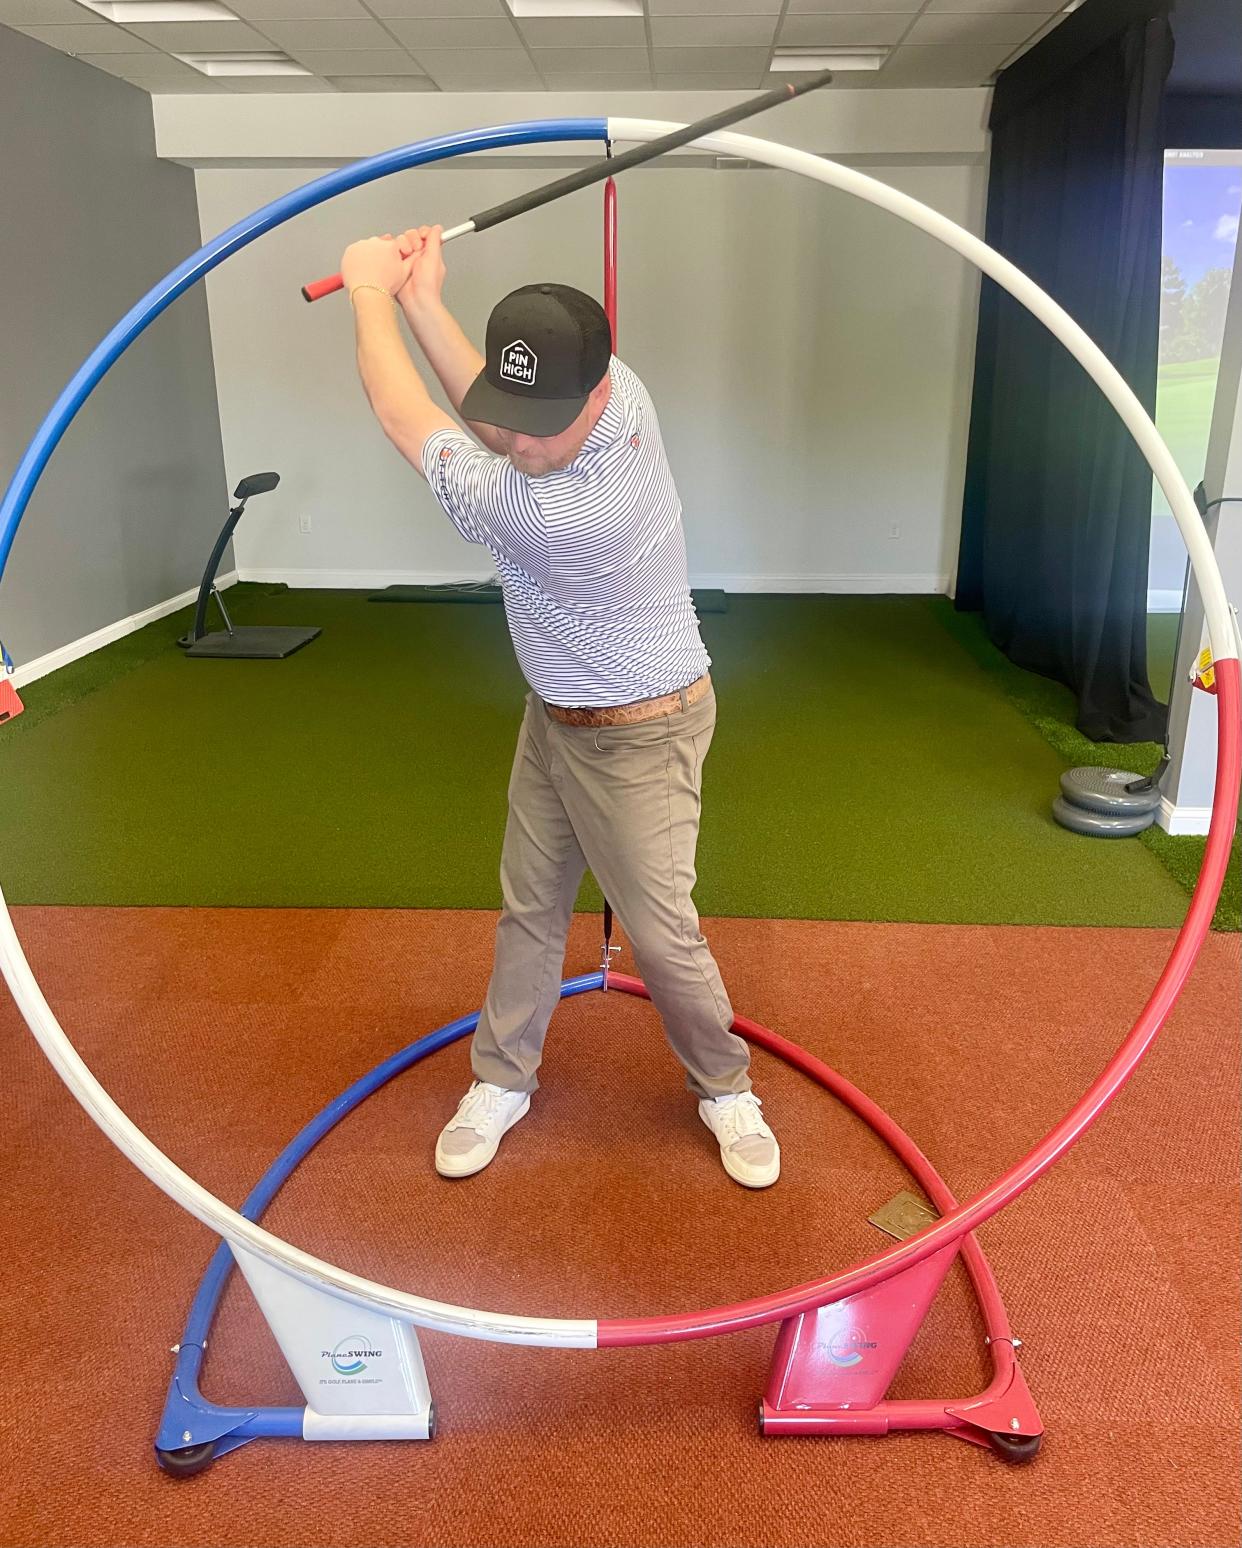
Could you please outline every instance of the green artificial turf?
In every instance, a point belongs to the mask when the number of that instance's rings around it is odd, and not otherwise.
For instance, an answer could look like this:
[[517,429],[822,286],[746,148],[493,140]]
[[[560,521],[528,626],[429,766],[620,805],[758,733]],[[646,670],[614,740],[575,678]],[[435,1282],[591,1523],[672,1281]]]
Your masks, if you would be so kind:
[[[189,615],[167,619],[26,689],[27,713],[0,731],[0,878],[12,903],[495,907],[507,777],[524,691],[499,607],[368,605],[366,594],[236,587],[229,602],[239,622],[322,624],[323,636],[285,662],[187,661],[174,645]],[[1184,914],[1185,892],[1148,844],[1087,840],[1058,828],[1049,810],[1068,759],[941,598],[732,596],[727,613],[703,619],[721,706],[717,737],[707,764],[697,900],[704,914],[925,921],[1168,925]],[[588,885],[582,906],[599,903]]]
[[[1066,767],[1093,765],[1131,770],[1144,775],[1155,772],[1164,750],[1155,742],[1131,744],[1094,743],[1075,727],[1075,698],[1065,685],[1018,668],[988,641],[980,615],[956,613],[947,599],[936,599],[935,605],[945,625],[998,684],[1016,707],[1060,755]],[[1155,824],[1133,840],[1082,840],[1092,844],[1143,845],[1162,863],[1187,893],[1193,889],[1203,860],[1206,838],[1201,836],[1173,836]],[[1232,857],[1214,919],[1214,928],[1236,931],[1242,928],[1242,842],[1235,836]],[[1149,621],[1149,647],[1154,639],[1164,658],[1162,665],[1166,685],[1171,673],[1177,615],[1157,615]],[[1155,685],[1159,680],[1149,660],[1149,679]],[[1157,695],[1164,699],[1167,689]]]

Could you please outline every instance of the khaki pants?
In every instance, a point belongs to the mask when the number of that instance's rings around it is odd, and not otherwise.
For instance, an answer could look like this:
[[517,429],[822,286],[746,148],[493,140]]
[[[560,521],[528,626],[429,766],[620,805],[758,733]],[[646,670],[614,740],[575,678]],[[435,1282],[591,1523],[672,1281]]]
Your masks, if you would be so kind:
[[692,901],[700,808],[701,772],[715,725],[716,701],[712,692],[687,710],[638,725],[594,729],[553,722],[539,697],[529,694],[509,786],[509,810],[501,864],[504,909],[497,931],[493,974],[471,1050],[475,1078],[512,1090],[534,1090],[547,1027],[559,998],[566,938],[578,887],[588,864],[617,913],[674,1052],[688,1072],[688,1086],[703,1098],[748,1091],[748,1047],[731,1029],[733,1012]]

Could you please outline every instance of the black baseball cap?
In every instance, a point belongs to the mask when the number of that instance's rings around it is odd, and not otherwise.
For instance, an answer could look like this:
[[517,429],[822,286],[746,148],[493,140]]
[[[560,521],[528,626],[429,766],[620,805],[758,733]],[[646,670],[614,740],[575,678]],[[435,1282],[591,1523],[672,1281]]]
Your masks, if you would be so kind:
[[581,412],[591,391],[607,373],[611,355],[611,329],[603,308],[591,296],[569,286],[547,283],[522,287],[503,298],[492,311],[486,330],[486,365],[464,396],[461,411],[464,418],[538,437],[556,436],[568,428]]

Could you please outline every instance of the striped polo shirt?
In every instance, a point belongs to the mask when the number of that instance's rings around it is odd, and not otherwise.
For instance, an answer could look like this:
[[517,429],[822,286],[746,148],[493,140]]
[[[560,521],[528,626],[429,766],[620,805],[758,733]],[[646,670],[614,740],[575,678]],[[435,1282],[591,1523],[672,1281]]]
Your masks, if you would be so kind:
[[530,686],[545,701],[564,706],[607,706],[668,693],[697,680],[710,666],[690,595],[681,508],[650,395],[634,372],[614,357],[610,365],[612,393],[600,418],[569,467],[536,478],[524,474],[456,428],[437,431],[423,445],[423,469],[431,490],[463,538],[488,548],[500,578],[509,629],[521,668]]

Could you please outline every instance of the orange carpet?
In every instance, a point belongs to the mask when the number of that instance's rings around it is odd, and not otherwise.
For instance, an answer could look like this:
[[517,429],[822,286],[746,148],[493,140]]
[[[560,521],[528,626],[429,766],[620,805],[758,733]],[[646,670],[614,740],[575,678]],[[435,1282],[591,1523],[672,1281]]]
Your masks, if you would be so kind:
[[[423,1335],[442,1429],[432,1445],[255,1442],[185,1484],[161,1476],[150,1454],[177,1335],[213,1239],[130,1169],[66,1095],[6,1000],[1,1006],[0,1207],[5,1238],[2,1542],[7,1545],[415,1545],[544,1548],[890,1545],[1218,1548],[1238,1542],[1238,939],[1213,937],[1171,1024],[1123,1097],[1069,1158],[982,1234],[1024,1347],[1023,1366],[1049,1432],[1039,1459],[1022,1469],[939,1434],[849,1440],[758,1437],[753,1423],[773,1330],[655,1350],[546,1353]],[[429,1166],[434,1134],[469,1079],[464,1042],[409,1071],[332,1134],[284,1190],[269,1223],[303,1247],[426,1295],[529,1313],[596,1316],[688,1309],[783,1287],[882,1246],[866,1216],[908,1180],[866,1127],[785,1066],[758,1054],[755,1081],[784,1146],[784,1178],[770,1193],[748,1194],[724,1178],[647,1004],[591,994],[560,1007],[540,1092],[492,1170],[465,1184],[443,1184]],[[389,1051],[480,1003],[489,967],[492,918],[483,913],[22,909],[17,924],[52,1003],[89,1062],[140,1125],[206,1185],[235,1203],[304,1119]],[[1169,945],[1169,931],[720,921],[708,925],[737,1008],[811,1047],[893,1112],[963,1196],[1025,1150],[1084,1088],[1138,1011]],[[984,1383],[987,1366],[964,1276],[954,1271],[911,1353],[893,1395],[957,1395]],[[234,1281],[216,1328],[204,1386],[219,1399],[297,1403],[298,1395],[244,1289]],[[578,920],[569,970],[596,961],[598,921]]]

